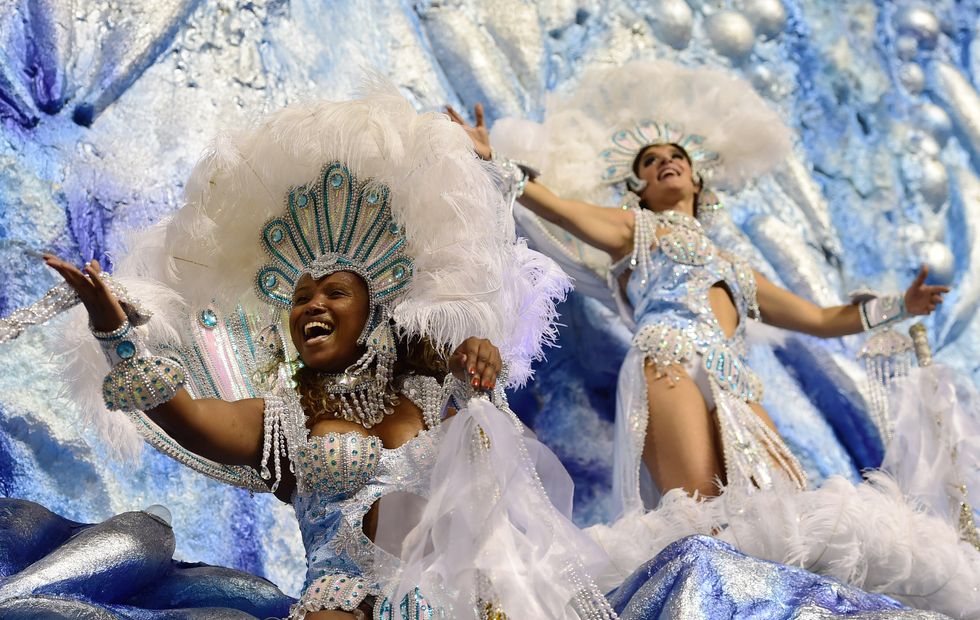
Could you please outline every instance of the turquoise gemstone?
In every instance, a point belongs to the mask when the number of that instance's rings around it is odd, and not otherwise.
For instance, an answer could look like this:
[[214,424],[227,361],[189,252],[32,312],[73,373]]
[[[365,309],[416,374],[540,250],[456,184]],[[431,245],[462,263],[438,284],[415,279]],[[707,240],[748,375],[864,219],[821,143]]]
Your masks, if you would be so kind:
[[300,207],[305,207],[308,203],[308,196],[304,195],[300,195],[297,199],[297,205]]
[[371,192],[367,197],[367,201],[369,204],[376,205],[379,201],[380,198],[377,192]]
[[279,243],[283,240],[284,236],[284,231],[280,228],[276,228],[272,233],[272,239],[275,243]]
[[203,326],[209,329],[212,329],[217,326],[218,322],[218,318],[212,309],[207,309],[202,311],[200,315],[200,321]]
[[399,234],[399,228],[397,224],[393,222],[392,222],[389,227],[391,234],[395,235]]
[[276,275],[270,273],[265,276],[263,280],[264,285],[267,289],[271,289],[275,287],[278,281]]
[[119,343],[116,347],[116,352],[119,357],[123,359],[130,359],[136,354],[136,345],[132,342],[127,340]]
[[343,183],[343,177],[338,173],[334,173],[336,174],[331,175],[329,179],[330,184],[334,188],[339,188]]
[[396,280],[400,280],[404,278],[407,274],[407,270],[404,265],[396,265],[393,270],[393,276]]

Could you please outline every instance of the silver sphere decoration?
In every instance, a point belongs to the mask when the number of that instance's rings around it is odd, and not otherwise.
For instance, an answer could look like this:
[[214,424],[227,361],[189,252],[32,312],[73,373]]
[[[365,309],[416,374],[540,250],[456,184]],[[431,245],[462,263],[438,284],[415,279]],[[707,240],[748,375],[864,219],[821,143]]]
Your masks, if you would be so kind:
[[906,247],[914,247],[924,242],[926,238],[926,234],[923,226],[917,223],[909,223],[898,229],[898,239],[906,245]]
[[920,263],[928,266],[929,270],[928,282],[932,284],[948,285],[952,283],[955,275],[955,258],[952,252],[945,243],[938,241],[931,241],[920,244],[917,250],[917,257]]
[[929,50],[934,49],[938,41],[938,37],[941,29],[939,21],[933,13],[924,7],[907,7],[898,11],[895,18],[898,31],[903,34],[910,34],[916,38],[921,48]]
[[158,504],[154,504],[144,509],[143,512],[147,513],[159,519],[169,526],[172,526],[172,515],[169,509],[162,505]]
[[913,129],[908,132],[907,137],[907,142],[909,149],[913,152],[932,158],[938,157],[941,151],[941,147],[932,135],[925,132],[919,129]]
[[921,176],[919,180],[919,193],[933,211],[938,211],[947,200],[949,192],[949,180],[946,168],[938,159],[927,159],[923,164],[921,170]]
[[686,48],[690,41],[693,27],[693,12],[686,0],[655,0],[652,5],[651,16],[649,20],[655,35],[659,40],[678,50]]
[[775,77],[770,67],[760,64],[751,68],[749,72],[750,79],[753,85],[759,92],[766,93],[772,88]]
[[935,104],[929,103],[925,103],[919,107],[916,114],[916,118],[920,127],[929,133],[937,142],[941,146],[945,145],[953,131],[952,121],[944,109]]
[[898,75],[899,80],[908,93],[914,95],[918,95],[923,91],[925,84],[925,75],[923,70],[918,64],[912,63],[906,63],[900,67]]
[[727,10],[722,10],[710,16],[707,20],[706,29],[713,46],[718,53],[737,62],[745,59],[752,51],[755,41],[755,32],[751,24],[746,17],[737,11]]
[[770,39],[779,35],[785,29],[787,18],[786,10],[782,0],[744,0],[742,8],[745,15],[754,28],[756,34],[766,39]]
[[901,35],[896,40],[895,46],[897,54],[900,60],[904,61],[908,61],[915,57],[918,50],[918,41],[914,36],[908,35]]

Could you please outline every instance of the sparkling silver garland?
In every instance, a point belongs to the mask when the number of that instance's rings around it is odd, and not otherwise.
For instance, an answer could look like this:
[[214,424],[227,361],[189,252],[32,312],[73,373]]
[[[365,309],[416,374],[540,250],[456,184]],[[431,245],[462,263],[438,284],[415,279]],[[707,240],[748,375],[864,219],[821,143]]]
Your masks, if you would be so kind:
[[[52,288],[38,301],[26,307],[14,310],[6,317],[0,319],[0,344],[16,339],[29,327],[43,324],[60,314],[70,309],[81,302],[75,290],[63,281]],[[129,295],[125,287],[118,283],[108,274],[103,273],[99,276],[122,305],[130,323],[135,326],[143,325],[151,318],[152,313]]]

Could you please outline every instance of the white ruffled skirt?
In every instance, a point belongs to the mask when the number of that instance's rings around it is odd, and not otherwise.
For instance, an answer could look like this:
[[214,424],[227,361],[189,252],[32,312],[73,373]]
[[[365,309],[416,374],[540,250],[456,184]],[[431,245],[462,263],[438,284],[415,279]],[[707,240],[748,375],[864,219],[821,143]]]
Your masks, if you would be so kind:
[[[786,478],[774,477],[771,487],[761,490],[745,484],[730,484],[719,497],[698,502],[677,488],[659,497],[640,459],[646,427],[646,395],[642,353],[632,349],[621,371],[617,408],[613,499],[620,518],[610,525],[596,525],[586,530],[612,560],[620,581],[673,542],[691,535],[711,535],[730,543],[744,553],[833,577],[869,592],[884,593],[916,608],[938,611],[957,618],[980,618],[980,551],[967,540],[969,533],[961,529],[966,500],[977,501],[980,460],[980,399],[970,384],[938,366],[919,370],[897,384],[893,410],[895,435],[888,445],[885,462],[887,470],[869,473],[865,482],[857,485],[841,477],[832,477],[817,489],[800,491]],[[961,489],[964,502],[955,502]]]

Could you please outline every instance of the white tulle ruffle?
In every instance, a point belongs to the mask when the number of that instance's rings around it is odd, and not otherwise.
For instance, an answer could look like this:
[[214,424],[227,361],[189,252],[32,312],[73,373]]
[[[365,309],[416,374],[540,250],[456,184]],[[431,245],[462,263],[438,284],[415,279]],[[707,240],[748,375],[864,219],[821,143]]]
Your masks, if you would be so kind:
[[917,608],[938,611],[957,618],[980,618],[980,553],[959,539],[957,532],[941,518],[931,514],[907,499],[893,479],[882,473],[872,473],[866,482],[856,485],[841,477],[830,478],[821,488],[801,492],[784,483],[764,492],[732,488],[712,500],[696,501],[679,489],[665,493],[656,511],[629,513],[611,525],[596,525],[586,530],[614,561],[621,580],[668,545],[692,534],[713,535],[730,543],[746,554],[806,569],[872,592],[884,593]]
[[461,412],[444,423],[439,454],[432,470],[430,495],[417,526],[406,536],[401,553],[400,584],[395,601],[417,585],[434,607],[452,611],[455,619],[484,617],[481,602],[494,603],[513,617],[548,619],[608,619],[614,617],[594,579],[609,582],[613,569],[599,547],[570,521],[572,482],[554,454],[523,430],[512,411],[496,409],[488,400],[473,399]]

